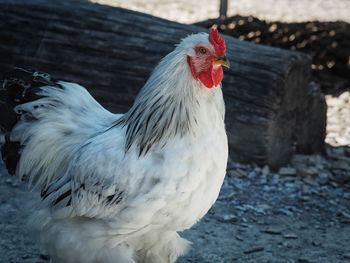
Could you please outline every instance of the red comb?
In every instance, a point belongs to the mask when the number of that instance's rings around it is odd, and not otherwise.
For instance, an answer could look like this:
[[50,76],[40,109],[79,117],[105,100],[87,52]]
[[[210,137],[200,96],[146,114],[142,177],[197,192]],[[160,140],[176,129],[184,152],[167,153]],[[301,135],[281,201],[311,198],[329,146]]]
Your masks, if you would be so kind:
[[217,29],[211,28],[209,30],[209,40],[214,47],[217,54],[220,55],[225,56],[225,52],[226,48],[225,47],[225,43],[224,39],[220,36]]

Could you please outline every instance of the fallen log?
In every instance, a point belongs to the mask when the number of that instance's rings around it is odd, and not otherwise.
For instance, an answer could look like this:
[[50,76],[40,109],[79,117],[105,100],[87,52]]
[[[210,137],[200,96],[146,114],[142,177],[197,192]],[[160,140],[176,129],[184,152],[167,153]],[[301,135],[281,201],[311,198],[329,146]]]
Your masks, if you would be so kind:
[[[207,30],[197,26],[180,24],[124,9],[77,1],[41,1],[0,0],[1,7],[0,36],[0,72],[4,72],[15,66],[26,66],[50,73],[54,78],[76,82],[86,87],[98,101],[113,112],[125,112],[131,105],[136,95],[149,76],[152,70],[162,57],[171,51],[179,40],[189,34]],[[325,104],[323,96],[314,86],[309,86],[311,71],[311,60],[309,55],[245,42],[225,35],[227,47],[227,56],[231,64],[231,69],[225,72],[223,88],[227,109],[226,122],[230,148],[230,155],[233,160],[244,162],[255,162],[259,164],[267,164],[276,168],[286,163],[294,152],[311,153],[323,151],[325,131]]]

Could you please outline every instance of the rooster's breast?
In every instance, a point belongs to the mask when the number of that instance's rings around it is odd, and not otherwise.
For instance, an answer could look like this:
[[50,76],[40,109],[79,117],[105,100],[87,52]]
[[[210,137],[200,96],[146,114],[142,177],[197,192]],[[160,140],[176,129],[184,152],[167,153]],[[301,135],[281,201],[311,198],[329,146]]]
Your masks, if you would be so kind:
[[167,205],[155,215],[155,220],[162,220],[159,223],[169,230],[181,231],[189,228],[202,218],[206,214],[217,198],[226,172],[227,157],[228,153],[227,138],[223,125],[221,128],[208,132],[204,132],[199,136],[195,138],[180,138],[174,141],[173,145],[163,155],[165,162],[169,164],[165,167],[164,175],[167,179],[167,186],[163,189],[172,189],[165,196]]

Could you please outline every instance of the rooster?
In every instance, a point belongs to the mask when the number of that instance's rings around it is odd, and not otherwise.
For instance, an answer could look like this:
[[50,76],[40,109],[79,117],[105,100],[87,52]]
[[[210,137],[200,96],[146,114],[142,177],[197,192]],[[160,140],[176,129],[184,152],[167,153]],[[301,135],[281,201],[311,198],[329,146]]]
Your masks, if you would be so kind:
[[190,242],[180,237],[177,232],[188,229],[201,219],[217,199],[225,174],[228,152],[227,139],[224,122],[225,109],[221,87],[223,76],[222,66],[230,66],[225,58],[225,42],[216,29],[210,29],[209,34],[201,33],[188,36],[181,41],[172,52],[162,59],[138,95],[132,107],[124,114],[113,114],[102,107],[83,87],[73,83],[52,80],[48,74],[17,68],[4,78],[0,94],[2,101],[6,100],[9,109],[13,107],[18,119],[13,120],[14,127],[1,125],[11,131],[2,150],[3,157],[10,171],[14,171],[21,178],[27,178],[34,188],[41,191],[40,203],[30,219],[30,228],[41,247],[43,252],[48,254],[54,263],[172,263],[189,248]]

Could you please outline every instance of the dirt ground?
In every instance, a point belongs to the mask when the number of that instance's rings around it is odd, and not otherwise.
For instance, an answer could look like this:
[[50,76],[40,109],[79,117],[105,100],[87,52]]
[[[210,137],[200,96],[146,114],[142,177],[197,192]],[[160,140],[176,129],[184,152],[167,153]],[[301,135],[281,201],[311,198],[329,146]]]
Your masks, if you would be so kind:
[[[195,262],[202,263],[257,262],[291,262],[305,263],[312,262],[316,263],[343,262],[350,261],[350,184],[330,182],[324,184],[318,177],[311,181],[305,181],[301,176],[281,176],[277,173],[268,172],[268,169],[234,163],[230,163],[227,177],[218,200],[210,211],[197,225],[181,234],[193,243],[192,248],[187,255],[179,259],[179,263]],[[0,263],[44,263],[50,262],[40,258],[39,250],[27,234],[26,223],[32,205],[38,197],[37,193],[29,192],[25,184],[19,182],[16,178],[8,176],[2,166],[0,178]]]

